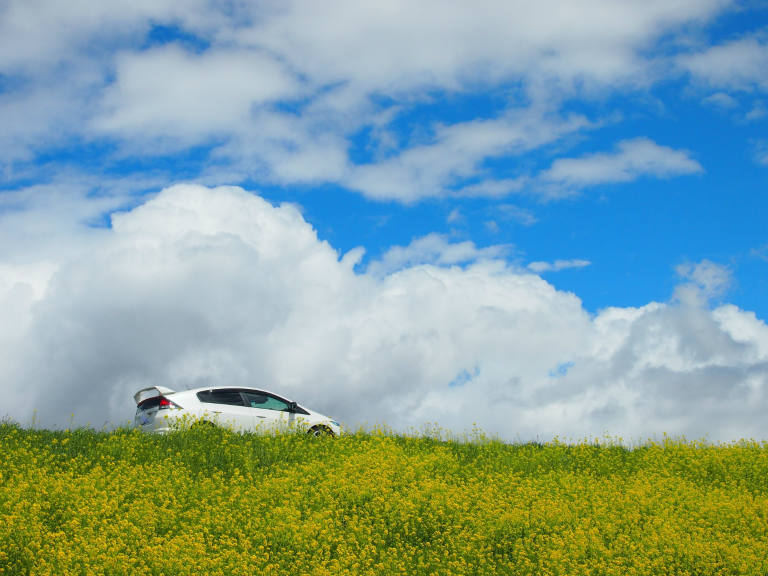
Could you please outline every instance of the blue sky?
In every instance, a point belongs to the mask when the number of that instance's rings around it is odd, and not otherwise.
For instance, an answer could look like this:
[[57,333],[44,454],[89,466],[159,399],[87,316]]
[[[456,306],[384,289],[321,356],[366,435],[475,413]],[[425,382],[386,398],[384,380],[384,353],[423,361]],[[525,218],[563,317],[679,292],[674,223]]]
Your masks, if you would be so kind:
[[[112,215],[138,221],[155,205],[170,206],[163,191],[179,184],[213,190],[235,185],[274,206],[288,203],[339,261],[349,254],[356,283],[370,280],[381,288],[419,269],[470,276],[485,265],[502,266],[504,274],[573,302],[595,332],[615,309],[628,316],[660,306],[671,316],[690,306],[726,331],[732,343],[753,342],[752,362],[762,362],[768,286],[768,196],[768,6],[765,2],[720,0],[632,1],[434,3],[305,2],[185,3],[139,1],[124,5],[9,0],[0,5],[0,222],[0,288],[7,318],[19,316],[31,332],[6,337],[22,350],[35,349],[35,338],[56,340],[54,301],[70,272],[90,261],[89,254],[116,244]],[[488,377],[482,359],[470,357],[434,383],[463,389]],[[534,374],[566,381],[581,365],[574,350]],[[140,377],[121,374],[105,395],[134,380],[166,378],[176,350]],[[477,384],[495,389],[518,380],[535,397],[535,376],[514,375]],[[742,333],[721,318],[736,311],[758,327]],[[427,387],[411,404],[426,413],[435,389]],[[186,369],[193,381],[220,381],[222,374]],[[485,310],[482,288],[468,289],[468,298]],[[420,421],[395,412],[381,416],[405,425]],[[34,388],[47,389],[37,377],[13,367]],[[32,295],[23,306],[14,298],[24,285]],[[103,328],[84,323],[83,332],[96,335]],[[595,416],[592,431],[612,424]],[[297,380],[284,384],[311,395]],[[263,306],[293,307],[291,299]],[[235,286],[240,279],[225,277],[221,285]],[[689,350],[682,332],[677,350]],[[225,202],[223,191],[209,201]],[[71,312],[73,303],[55,300]]]

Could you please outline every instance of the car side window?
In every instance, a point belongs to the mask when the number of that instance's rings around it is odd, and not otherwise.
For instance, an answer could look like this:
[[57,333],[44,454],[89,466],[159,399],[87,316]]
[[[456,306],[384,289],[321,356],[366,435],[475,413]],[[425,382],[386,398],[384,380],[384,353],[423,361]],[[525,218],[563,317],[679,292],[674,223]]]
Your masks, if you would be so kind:
[[288,404],[285,402],[271,395],[261,392],[244,391],[243,393],[246,399],[247,406],[269,410],[282,411],[288,411]]
[[204,403],[210,403],[230,405],[240,406],[244,406],[243,400],[239,390],[235,389],[219,389],[217,390],[212,390],[202,391],[197,394],[199,400]]

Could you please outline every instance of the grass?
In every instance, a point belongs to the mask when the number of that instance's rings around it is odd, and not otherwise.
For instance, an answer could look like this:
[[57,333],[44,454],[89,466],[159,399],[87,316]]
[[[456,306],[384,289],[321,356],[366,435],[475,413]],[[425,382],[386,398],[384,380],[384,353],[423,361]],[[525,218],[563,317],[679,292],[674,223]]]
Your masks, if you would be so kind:
[[441,439],[440,434],[403,436],[388,432],[360,432],[332,440],[298,435],[257,436],[202,429],[152,437],[125,428],[106,433],[85,429],[62,431],[27,429],[7,422],[0,425],[0,574],[500,574],[649,575],[768,574],[768,444],[748,441],[717,445],[666,439],[629,448],[607,442],[504,444],[475,433],[470,440]]

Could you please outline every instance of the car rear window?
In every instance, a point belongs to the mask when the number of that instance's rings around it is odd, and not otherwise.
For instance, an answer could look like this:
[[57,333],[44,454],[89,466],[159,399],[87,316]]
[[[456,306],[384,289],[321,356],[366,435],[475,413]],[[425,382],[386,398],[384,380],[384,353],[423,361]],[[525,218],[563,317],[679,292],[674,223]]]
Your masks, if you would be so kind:
[[198,392],[197,396],[200,401],[206,403],[210,403],[230,405],[243,406],[245,405],[239,391],[232,389],[224,389],[220,390],[210,390]]
[[146,399],[139,403],[137,407],[140,410],[146,411],[159,406],[161,398],[161,396],[155,396]]

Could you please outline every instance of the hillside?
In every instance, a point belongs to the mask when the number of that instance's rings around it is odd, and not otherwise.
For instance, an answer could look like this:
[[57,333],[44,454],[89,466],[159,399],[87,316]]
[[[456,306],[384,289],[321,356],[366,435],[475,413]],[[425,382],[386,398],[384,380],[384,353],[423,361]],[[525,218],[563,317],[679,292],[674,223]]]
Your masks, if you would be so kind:
[[768,443],[744,442],[721,445],[666,440],[629,449],[608,443],[504,444],[481,437],[460,441],[359,432],[337,439],[317,439],[294,435],[263,437],[207,429],[158,437],[121,429],[114,432],[29,430],[7,423],[0,428],[0,574],[441,574],[698,574],[768,574]]

